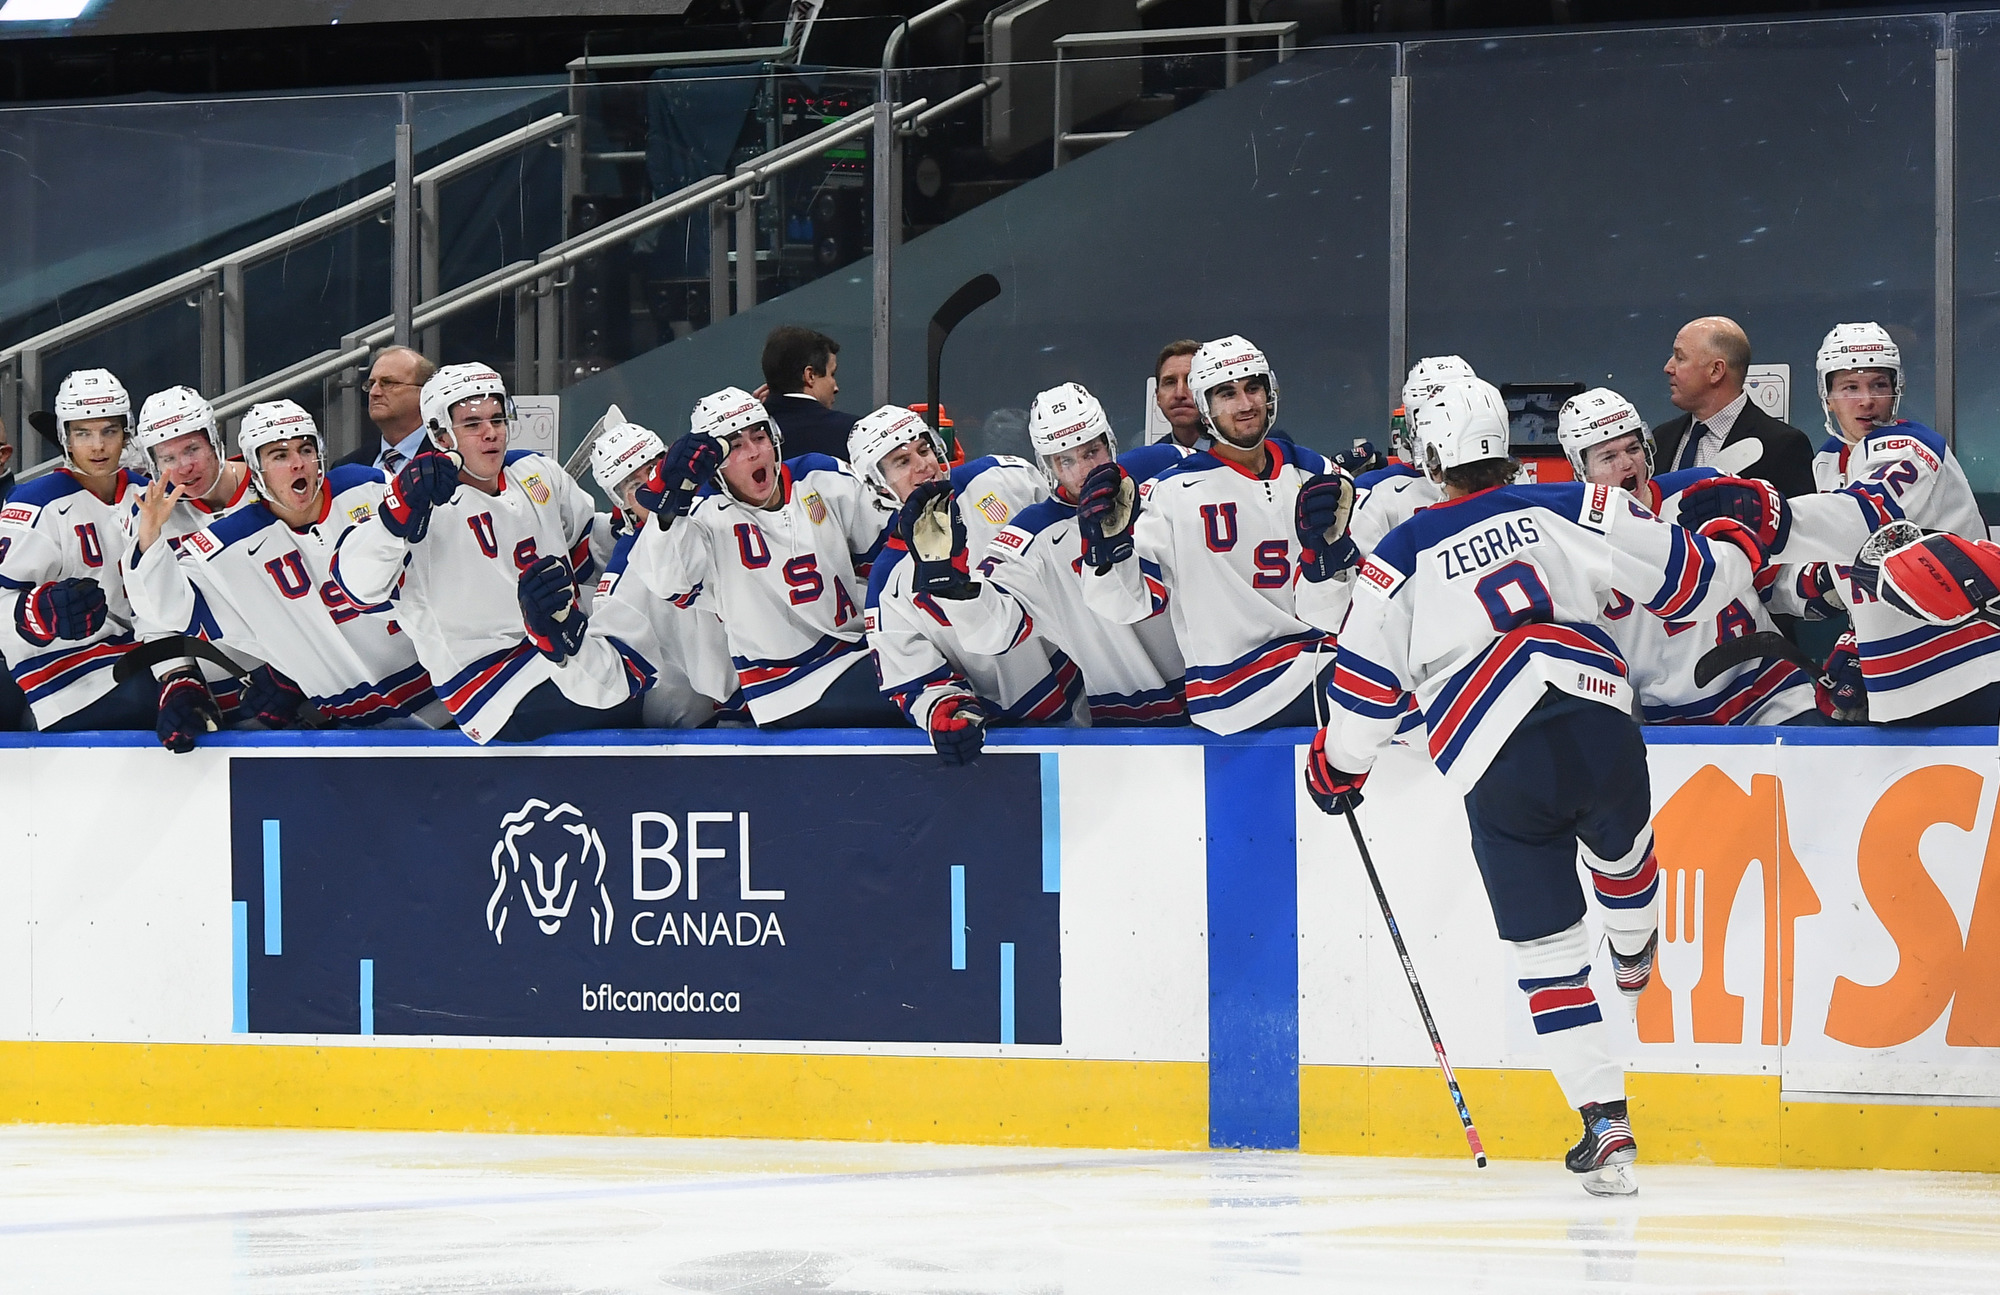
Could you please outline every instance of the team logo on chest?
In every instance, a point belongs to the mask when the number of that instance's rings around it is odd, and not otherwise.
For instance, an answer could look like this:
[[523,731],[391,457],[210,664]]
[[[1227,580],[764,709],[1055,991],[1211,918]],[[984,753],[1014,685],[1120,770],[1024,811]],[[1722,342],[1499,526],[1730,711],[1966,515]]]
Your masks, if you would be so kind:
[[823,523],[827,517],[827,507],[817,491],[808,493],[802,498],[810,520],[815,525]]
[[1200,506],[1207,546],[1212,552],[1228,552],[1234,548],[1238,540],[1237,505],[1234,501],[1220,504],[1204,504]]
[[977,502],[976,508],[986,519],[996,525],[1003,525],[1008,521],[1010,514],[1006,504],[990,491]]
[[538,505],[546,505],[552,500],[552,493],[540,473],[531,473],[521,477],[521,483],[531,499]]

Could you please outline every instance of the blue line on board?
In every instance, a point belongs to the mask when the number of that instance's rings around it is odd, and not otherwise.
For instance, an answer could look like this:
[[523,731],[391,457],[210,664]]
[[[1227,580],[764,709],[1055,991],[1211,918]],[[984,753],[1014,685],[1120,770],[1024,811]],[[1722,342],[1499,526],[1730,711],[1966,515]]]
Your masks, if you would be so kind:
[[966,970],[966,922],[965,869],[963,865],[952,865],[950,869],[951,913],[951,968],[956,971]]
[[374,1009],[374,960],[362,959],[359,964],[359,998],[360,1010],[359,1035],[372,1036],[375,1032]]
[[1042,833],[1043,893],[1060,892],[1061,858],[1059,752],[1045,751],[1040,756],[1042,799]]
[[1011,943],[1000,943],[1000,1041],[1003,1045],[1015,1043],[1015,945]]
[[232,901],[232,1033],[248,1033],[248,901]]
[[269,956],[280,956],[282,952],[282,909],[280,831],[280,820],[267,819],[262,822],[263,836],[263,868],[264,874],[263,925],[264,955]]

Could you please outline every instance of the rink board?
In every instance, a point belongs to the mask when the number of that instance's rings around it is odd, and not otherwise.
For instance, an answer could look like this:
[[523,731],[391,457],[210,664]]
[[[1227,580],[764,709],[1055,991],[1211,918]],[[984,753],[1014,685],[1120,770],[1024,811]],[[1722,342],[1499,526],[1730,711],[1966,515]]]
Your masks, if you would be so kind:
[[[0,919],[0,1117],[13,1120],[779,1136],[1460,1155],[1465,1145],[1344,824],[1317,814],[1298,785],[1299,732],[1230,738],[1048,730],[1007,732],[973,771],[942,770],[914,734],[598,736],[524,750],[475,750],[453,735],[233,735],[178,758],[143,740],[9,736],[0,747],[0,781],[14,793],[0,831],[0,884],[16,901]],[[1665,911],[1660,975],[1633,1013],[1593,968],[1650,1160],[2000,1170],[2000,781],[1992,729],[1919,732],[1649,732]],[[1485,1143],[1499,1156],[1548,1159],[1573,1136],[1467,850],[1463,809],[1422,759],[1396,749],[1372,777],[1360,818]]]

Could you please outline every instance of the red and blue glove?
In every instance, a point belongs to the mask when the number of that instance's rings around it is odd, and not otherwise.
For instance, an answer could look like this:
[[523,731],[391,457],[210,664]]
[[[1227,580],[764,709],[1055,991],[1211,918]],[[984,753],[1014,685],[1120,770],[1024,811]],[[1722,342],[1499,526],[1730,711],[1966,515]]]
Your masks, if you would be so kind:
[[1359,564],[1361,554],[1348,532],[1355,503],[1355,485],[1345,474],[1316,474],[1301,485],[1295,503],[1295,529],[1300,546],[1299,567],[1306,580],[1317,584]]
[[42,647],[57,639],[82,640],[104,627],[108,609],[104,593],[96,580],[87,578],[69,578],[23,590],[16,604],[15,619],[17,630],[23,639]]
[[576,598],[573,575],[566,561],[561,556],[544,556],[523,571],[518,584],[518,597],[526,633],[539,652],[559,665],[583,647],[588,621]]
[[204,681],[197,675],[182,673],[171,676],[164,681],[158,697],[156,716],[156,735],[165,748],[176,753],[187,753],[194,749],[199,736],[220,730],[222,723],[220,710]]
[[1754,479],[1718,477],[1697,481],[1681,493],[1677,521],[1682,526],[1709,538],[1726,540],[1741,547],[1757,571],[1769,564],[1772,553],[1784,547],[1793,517],[1786,497],[1771,483]]
[[1852,632],[1847,632],[1838,639],[1826,663],[1823,681],[1816,686],[1816,700],[1822,712],[1832,719],[1842,722],[1858,723],[1867,721],[1867,691],[1856,639]]
[[1882,559],[1876,579],[1877,596],[1901,612],[1935,625],[1952,625],[1976,616],[1992,623],[2000,613],[2000,546],[1941,532],[1896,549]]
[[272,729],[285,729],[298,722],[300,709],[306,697],[294,682],[268,665],[263,665],[252,671],[238,701],[238,710],[244,716],[256,719]]
[[635,492],[635,502],[666,524],[688,514],[701,491],[711,482],[726,458],[725,450],[713,437],[687,433],[674,442]]
[[1323,727],[1317,732],[1309,750],[1304,773],[1308,793],[1320,810],[1329,815],[1350,813],[1363,802],[1362,788],[1368,777],[1368,773],[1349,773],[1336,769],[1330,764],[1325,749],[1326,731]]
[[1351,448],[1332,456],[1332,462],[1353,477],[1358,477],[1367,472],[1379,470],[1386,466],[1386,459],[1370,440],[1356,440]]
[[935,750],[946,766],[957,767],[965,765],[976,759],[983,749],[983,735],[987,720],[976,699],[963,695],[954,695],[941,700],[932,707],[928,717],[928,730]]
[[1831,566],[1823,561],[1802,565],[1796,577],[1795,589],[1805,608],[1805,620],[1824,620],[1835,619],[1844,613],[1845,607],[1833,597],[1837,588],[1835,575]]
[[432,508],[449,502],[459,486],[459,467],[448,455],[426,449],[415,456],[401,468],[383,496],[378,513],[386,530],[409,543],[419,543],[426,535]]
[[913,555],[912,592],[952,598],[967,598],[975,594],[970,580],[967,530],[953,498],[953,488],[948,479],[919,484],[905,501],[896,520],[896,534]]
[[1079,532],[1083,541],[1083,561],[1101,575],[1134,554],[1133,528],[1142,508],[1136,485],[1125,470],[1114,462],[1099,465],[1086,477],[1079,495],[1077,514]]

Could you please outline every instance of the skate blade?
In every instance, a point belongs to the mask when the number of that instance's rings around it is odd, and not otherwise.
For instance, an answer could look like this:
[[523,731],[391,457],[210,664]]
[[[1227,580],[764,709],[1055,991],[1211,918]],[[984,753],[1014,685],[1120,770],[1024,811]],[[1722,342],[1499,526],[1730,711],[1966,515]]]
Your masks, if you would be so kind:
[[1636,1180],[1628,1164],[1613,1162],[1582,1176],[1582,1185],[1588,1193],[1598,1196],[1625,1196],[1636,1195],[1638,1191]]

